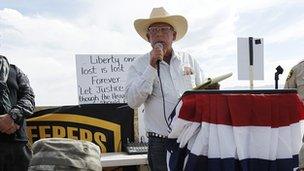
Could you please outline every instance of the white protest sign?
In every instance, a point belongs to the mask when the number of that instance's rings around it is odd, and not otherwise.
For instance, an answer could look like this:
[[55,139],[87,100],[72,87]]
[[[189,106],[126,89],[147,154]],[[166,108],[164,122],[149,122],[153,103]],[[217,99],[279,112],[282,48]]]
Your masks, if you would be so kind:
[[96,54],[92,55],[88,54],[80,54],[76,56],[76,68],[77,76],[78,94],[79,104],[85,104],[108,103],[126,103],[125,98],[125,86],[127,77],[127,73],[128,69],[131,65],[134,60],[141,55],[123,54],[102,54],[100,55]]
[[[238,38],[237,41],[237,49],[238,75],[238,79],[241,80],[249,80],[249,75],[250,55],[249,42],[249,38]],[[256,80],[264,80],[264,43],[262,38],[253,38],[252,44],[253,60],[253,66],[252,64],[253,72],[253,79]]]

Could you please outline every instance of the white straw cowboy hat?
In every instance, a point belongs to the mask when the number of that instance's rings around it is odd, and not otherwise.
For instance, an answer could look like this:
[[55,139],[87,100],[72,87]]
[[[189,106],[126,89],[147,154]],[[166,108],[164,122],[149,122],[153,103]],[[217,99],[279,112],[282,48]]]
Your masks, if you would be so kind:
[[138,19],[134,21],[134,26],[137,32],[144,40],[148,41],[147,34],[148,27],[152,24],[155,23],[161,22],[169,24],[173,27],[176,32],[176,41],[180,39],[186,34],[188,26],[187,25],[187,21],[183,16],[179,15],[171,15],[162,7],[158,8],[153,8],[153,9],[150,15],[150,18],[146,19]]

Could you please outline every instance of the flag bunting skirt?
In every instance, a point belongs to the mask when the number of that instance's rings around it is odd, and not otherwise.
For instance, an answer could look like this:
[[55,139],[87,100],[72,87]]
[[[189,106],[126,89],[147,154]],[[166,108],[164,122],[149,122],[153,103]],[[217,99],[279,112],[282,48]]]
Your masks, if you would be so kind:
[[303,103],[298,97],[297,93],[271,93],[267,94],[235,93],[215,93],[211,94],[197,93],[191,93],[184,95],[175,109],[176,114],[171,125],[172,130],[169,135],[167,159],[168,167],[171,171],[179,170],[196,171],[288,171],[298,167],[298,154],[302,144],[302,134],[301,123],[304,117],[304,110]]

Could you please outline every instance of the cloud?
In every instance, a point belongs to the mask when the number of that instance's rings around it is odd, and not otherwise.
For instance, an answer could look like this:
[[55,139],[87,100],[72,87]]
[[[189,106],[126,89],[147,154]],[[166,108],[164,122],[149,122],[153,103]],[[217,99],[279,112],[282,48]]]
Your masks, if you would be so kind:
[[[136,34],[134,30],[132,35],[129,33],[132,28],[132,22],[122,27],[114,26],[121,21],[104,21],[101,19],[107,15],[103,13],[101,17],[91,17],[95,15],[85,15],[72,22],[68,21],[64,19],[47,17],[38,14],[31,16],[26,16],[16,10],[6,8],[0,11],[0,40],[1,46],[0,53],[7,56],[11,63],[15,64],[19,67],[27,74],[31,81],[36,94],[38,105],[54,105],[73,104],[77,103],[77,92],[76,81],[75,60],[74,55],[81,53],[134,53],[134,47],[141,49],[140,53],[144,53],[149,45],[144,43],[139,39],[141,43],[138,46],[134,40]],[[111,20],[111,17],[105,17],[109,20]],[[100,10],[96,8],[96,13]],[[130,46],[125,46],[127,44]]]
[[283,28],[277,29],[273,29],[270,34],[266,37],[269,43],[280,43],[288,41],[292,41],[297,40],[304,39],[304,34],[303,30],[304,26],[304,18],[303,20],[304,15],[303,15],[301,16],[300,16],[298,21],[292,24],[288,25],[287,25]]
[[297,3],[302,1],[300,0],[295,0],[292,2],[293,1],[283,0],[266,0],[268,1],[262,0],[249,1],[239,0],[232,0],[240,13],[247,13],[252,12],[258,10],[265,10],[274,6],[281,5],[285,5],[288,3]]
[[[83,38],[80,30],[72,24],[55,19],[48,19],[38,15],[33,17],[24,16],[16,10],[10,9],[5,9],[0,11],[0,33],[3,40],[1,41],[2,45],[1,46],[4,50],[2,53],[8,57],[11,63],[15,64],[23,70],[27,74],[31,81],[37,97],[37,104],[43,104],[47,105],[60,103],[64,104],[68,104],[74,101],[75,97],[73,97],[77,90],[71,92],[71,85],[75,83],[74,79],[75,77],[73,73],[75,65],[70,63],[73,61],[73,54],[64,52],[72,49],[76,41]],[[61,97],[66,94],[67,99]]]

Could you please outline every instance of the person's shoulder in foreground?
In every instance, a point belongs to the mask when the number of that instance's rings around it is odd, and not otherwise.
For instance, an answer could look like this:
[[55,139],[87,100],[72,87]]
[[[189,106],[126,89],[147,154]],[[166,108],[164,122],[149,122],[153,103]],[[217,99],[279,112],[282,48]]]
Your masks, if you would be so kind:
[[303,60],[294,66],[292,68],[289,72],[289,73],[286,80],[285,87],[286,88],[296,88],[296,85],[292,83],[295,82],[296,76],[299,74],[301,74],[301,72],[304,72],[304,60]]
[[291,69],[288,75],[285,83],[284,88],[296,88],[302,100],[304,100],[304,60],[300,62]]

